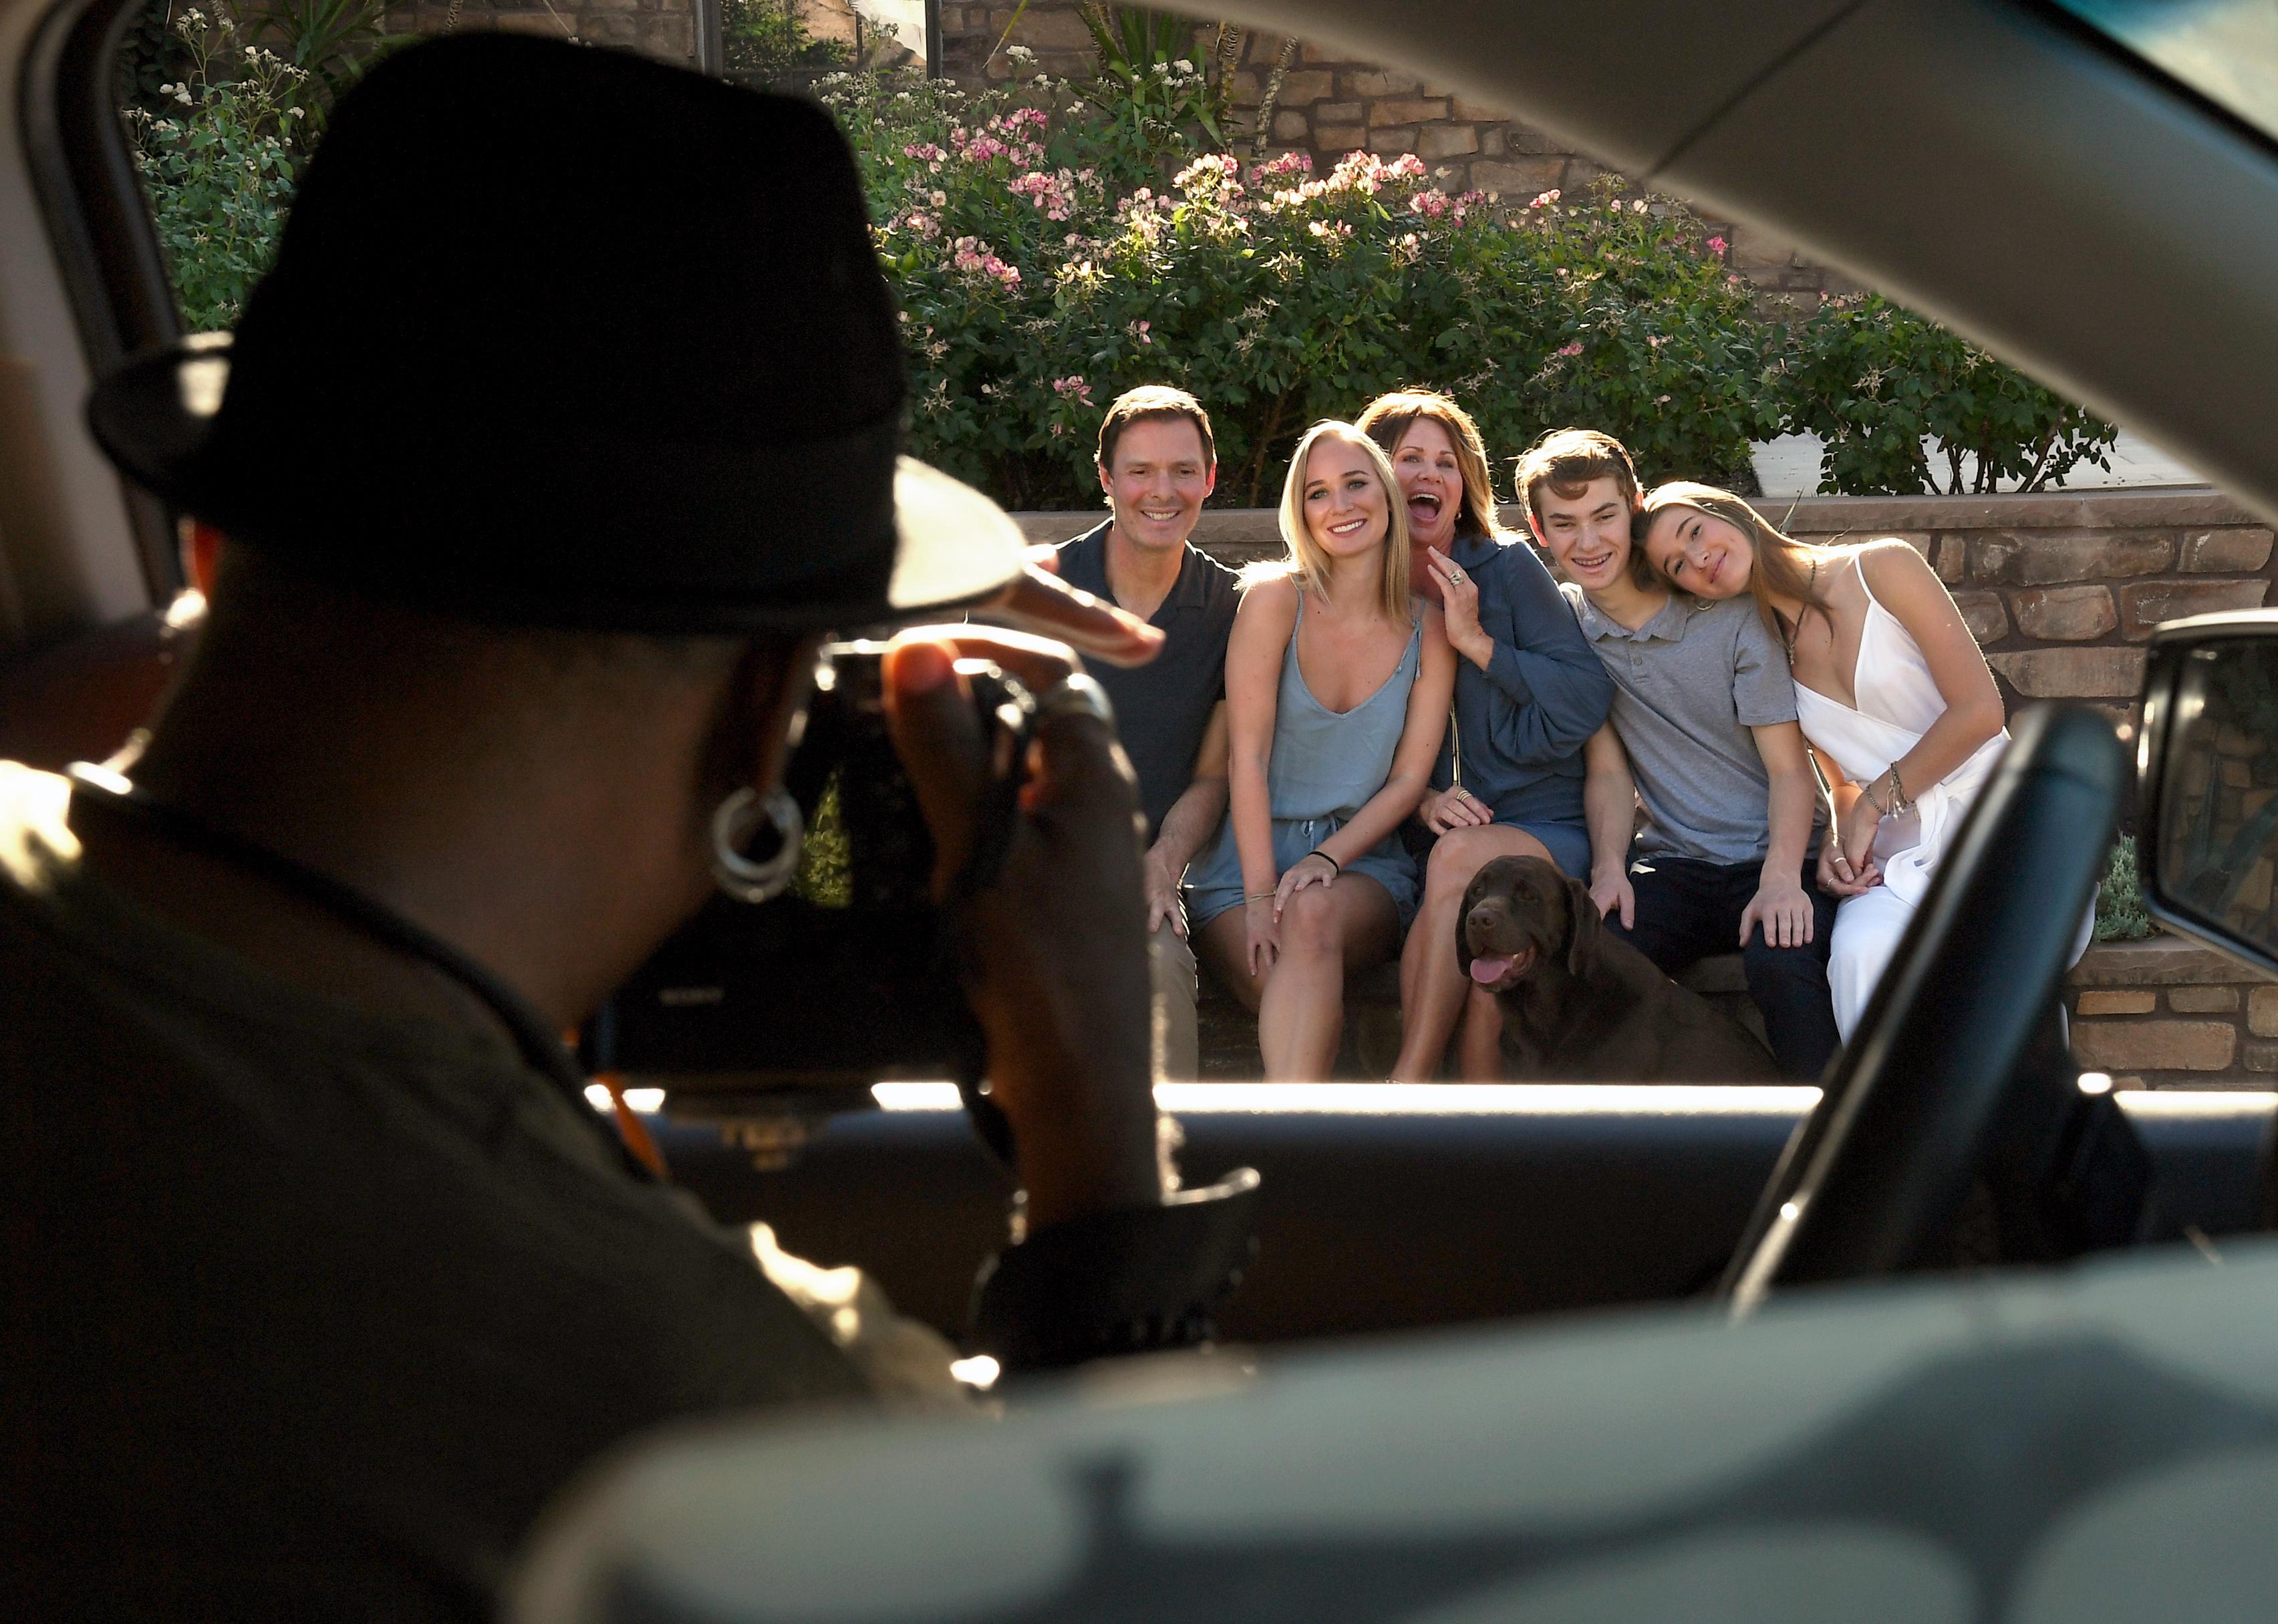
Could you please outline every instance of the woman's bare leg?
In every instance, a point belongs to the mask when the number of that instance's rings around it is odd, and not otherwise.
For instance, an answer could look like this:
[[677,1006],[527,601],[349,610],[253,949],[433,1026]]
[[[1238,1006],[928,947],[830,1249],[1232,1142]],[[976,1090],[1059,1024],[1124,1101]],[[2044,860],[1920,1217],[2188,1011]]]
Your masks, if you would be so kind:
[[1268,1080],[1319,1080],[1330,1075],[1342,1040],[1343,984],[1348,972],[1388,960],[1398,941],[1398,913],[1384,887],[1365,875],[1342,875],[1326,886],[1311,886],[1293,895],[1280,919],[1281,954],[1266,980],[1258,1011],[1261,1051]]
[[1257,1012],[1265,980],[1250,974],[1246,960],[1247,941],[1246,924],[1242,909],[1236,907],[1220,912],[1202,927],[1195,938],[1198,956],[1220,982],[1253,1014]]
[[1433,844],[1426,865],[1423,896],[1402,958],[1403,1041],[1393,1074],[1395,1080],[1426,1082],[1438,1077],[1469,984],[1458,964],[1455,937],[1463,896],[1477,870],[1496,857],[1534,856],[1551,861],[1548,849],[1532,835],[1509,827],[1484,826],[1451,830]]

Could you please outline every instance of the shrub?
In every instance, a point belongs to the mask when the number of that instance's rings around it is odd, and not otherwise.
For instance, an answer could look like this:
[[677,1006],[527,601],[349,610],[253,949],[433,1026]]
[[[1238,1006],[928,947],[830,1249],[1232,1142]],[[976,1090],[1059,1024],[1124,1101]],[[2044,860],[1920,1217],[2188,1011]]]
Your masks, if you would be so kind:
[[[1776,367],[1781,381],[1783,428],[1818,434],[1824,443],[1822,484],[1828,489],[1855,494],[2043,489],[2085,460],[2105,468],[2118,431],[1944,328],[1872,294],[1830,301],[1790,331]],[[1924,436],[1938,440],[1943,470],[1924,456]],[[1975,469],[1965,475],[1964,455],[1976,458]]]
[[791,893],[819,906],[836,908],[849,907],[852,899],[851,850],[839,811],[839,781],[834,774],[818,801],[815,814],[806,828],[798,864],[791,886]]
[[1205,55],[1197,47],[1198,27],[1189,19],[1140,9],[1086,3],[1078,12],[1092,37],[1097,71],[1090,82],[1075,86],[1076,94],[1099,110],[1110,126],[1100,133],[1128,147],[1141,164],[1151,163],[1157,152],[1186,146],[1197,131],[1216,147],[1227,145],[1231,103],[1225,76],[1212,77]]
[[195,7],[180,13],[173,26],[183,48],[184,78],[159,82],[160,112],[133,105],[123,110],[137,169],[145,185],[184,322],[193,331],[227,327],[235,322],[246,295],[270,264],[300,171],[299,126],[310,116],[303,98],[311,76],[264,47],[243,42],[226,11],[210,19]]
[[1039,80],[1021,91],[970,97],[945,86],[846,75],[822,87],[860,152],[883,257],[907,324],[914,391],[913,448],[1014,506],[1067,508],[1097,501],[1090,457],[1098,411],[1114,393],[1140,382],[1174,382],[1204,400],[1219,427],[1222,500],[1249,505],[1273,500],[1288,450],[1311,420],[1351,415],[1378,392],[1424,381],[1464,398],[1497,449],[1512,453],[1548,426],[1587,421],[1628,439],[1648,474],[1744,477],[1749,438],[1764,425],[1765,357],[1747,301],[1688,213],[1673,203],[1620,199],[1611,180],[1572,203],[1553,193],[1509,210],[1483,194],[1446,194],[1411,156],[1383,161],[1357,152],[1319,178],[1302,154],[1252,164],[1225,154],[1172,149],[1182,163],[1167,183],[1133,147],[1071,106],[1066,87]]
[[2098,942],[2142,940],[2154,934],[2155,927],[2145,907],[2140,887],[2135,837],[2123,835],[2115,840],[2104,876],[2098,881],[2095,903],[2094,939]]
[[146,189],[183,320],[194,331],[233,325],[251,287],[270,264],[303,164],[335,99],[376,57],[416,36],[383,34],[385,0],[270,0],[233,9],[217,0],[174,11],[170,3],[142,7],[122,42],[117,86],[135,165]]
[[761,87],[803,70],[841,68],[852,61],[852,49],[844,42],[814,39],[794,7],[784,0],[722,0],[722,46],[725,76],[740,82]]

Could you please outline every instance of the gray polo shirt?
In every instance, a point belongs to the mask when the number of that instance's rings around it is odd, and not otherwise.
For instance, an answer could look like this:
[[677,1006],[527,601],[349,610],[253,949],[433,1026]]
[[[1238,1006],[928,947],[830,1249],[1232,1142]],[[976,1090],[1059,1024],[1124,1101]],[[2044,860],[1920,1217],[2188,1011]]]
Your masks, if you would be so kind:
[[1724,865],[1760,863],[1767,852],[1769,775],[1748,729],[1797,720],[1798,711],[1788,663],[1748,597],[1708,603],[1675,593],[1663,609],[1634,632],[1600,613],[1572,583],[1562,586],[1589,643],[1617,684],[1610,716],[1649,819],[1634,848],[1635,856],[1687,858]]

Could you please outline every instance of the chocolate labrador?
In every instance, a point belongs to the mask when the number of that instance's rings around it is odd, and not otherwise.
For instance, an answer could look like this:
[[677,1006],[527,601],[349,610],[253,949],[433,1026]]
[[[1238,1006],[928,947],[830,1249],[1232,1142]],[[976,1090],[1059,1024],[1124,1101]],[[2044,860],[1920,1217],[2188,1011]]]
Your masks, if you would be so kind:
[[1482,865],[1467,889],[1456,926],[1458,960],[1474,982],[1494,992],[1505,1012],[1503,1050],[1513,1076],[1560,1080],[1746,1082],[1779,1080],[1770,1056],[1751,1035],[1660,971],[1640,950],[1607,931],[1586,886],[1539,857],[1503,857]]

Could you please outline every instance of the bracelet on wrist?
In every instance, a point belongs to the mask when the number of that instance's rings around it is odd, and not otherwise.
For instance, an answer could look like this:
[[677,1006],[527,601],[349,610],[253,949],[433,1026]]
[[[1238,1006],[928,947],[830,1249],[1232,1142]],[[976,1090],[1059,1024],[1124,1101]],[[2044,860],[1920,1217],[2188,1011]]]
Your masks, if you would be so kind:
[[1318,847],[1308,853],[1307,857],[1318,857],[1329,863],[1333,870],[1333,877],[1342,875],[1342,865],[1332,856]]
[[985,1268],[972,1304],[972,1341],[1013,1373],[1064,1369],[1104,1356],[1192,1347],[1215,1339],[1215,1312],[1239,1285],[1255,1254],[1259,1179],[1255,1170],[1240,1167],[1212,1186],[1172,1193],[1158,1205],[1112,1209],[1047,1226],[1005,1249]]
[[1894,763],[1886,770],[1891,784],[1891,810],[1895,814],[1901,814],[1913,809],[1915,804],[1912,797],[1907,794],[1896,764]]
[[1861,798],[1864,800],[1876,810],[1879,817],[1887,817],[1891,815],[1890,808],[1879,798],[1876,796],[1871,783],[1861,787]]

